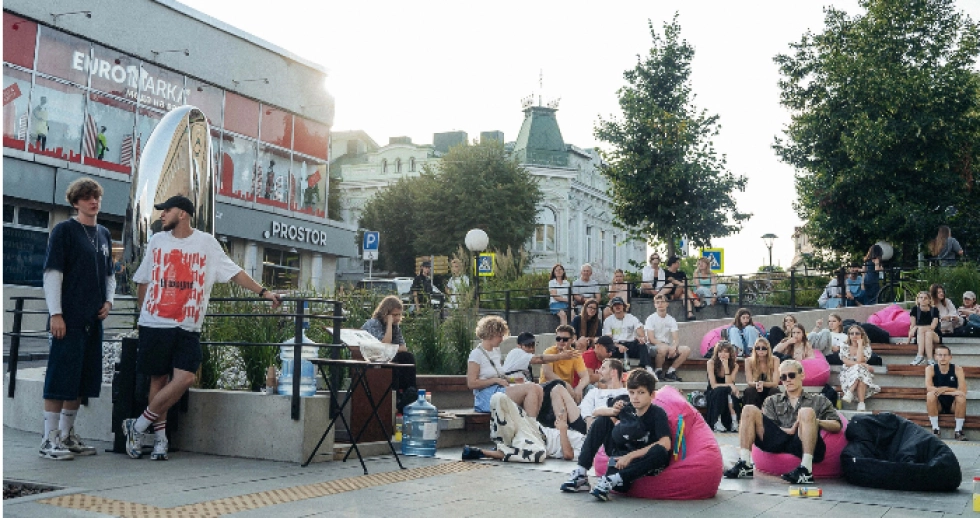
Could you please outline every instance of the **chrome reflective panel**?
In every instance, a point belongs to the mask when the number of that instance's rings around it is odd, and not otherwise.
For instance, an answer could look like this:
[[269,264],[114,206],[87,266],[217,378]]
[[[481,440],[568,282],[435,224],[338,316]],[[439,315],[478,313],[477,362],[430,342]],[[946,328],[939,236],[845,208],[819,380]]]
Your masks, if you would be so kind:
[[214,210],[215,186],[211,161],[211,144],[209,124],[202,111],[192,106],[183,106],[173,110],[164,116],[151,134],[140,156],[137,169],[132,180],[131,191],[123,235],[124,247],[124,262],[134,268],[142,261],[148,241],[153,234],[162,230],[161,211],[154,209],[154,205],[160,203],[177,194],[183,195],[194,201],[196,213],[191,223],[195,229],[210,233],[214,233]]

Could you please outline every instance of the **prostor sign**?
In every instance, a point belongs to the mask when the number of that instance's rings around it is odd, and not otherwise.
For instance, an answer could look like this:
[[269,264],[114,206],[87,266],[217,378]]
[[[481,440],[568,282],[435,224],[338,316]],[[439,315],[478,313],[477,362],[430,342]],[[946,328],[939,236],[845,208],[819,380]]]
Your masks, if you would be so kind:
[[327,241],[327,237],[325,232],[295,225],[284,224],[274,221],[271,224],[271,230],[267,230],[263,234],[265,238],[276,237],[304,243],[311,243],[315,245],[325,245]]

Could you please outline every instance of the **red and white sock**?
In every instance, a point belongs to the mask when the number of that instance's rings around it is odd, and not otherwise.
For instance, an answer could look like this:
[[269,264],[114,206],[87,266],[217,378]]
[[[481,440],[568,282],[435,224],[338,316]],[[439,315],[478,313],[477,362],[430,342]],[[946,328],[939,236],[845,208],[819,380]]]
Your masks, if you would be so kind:
[[153,428],[156,440],[166,440],[166,427],[167,421],[163,420],[161,421],[157,421],[153,423]]
[[143,413],[136,421],[135,428],[138,432],[143,433],[149,428],[152,423],[156,421],[159,417],[159,415],[153,412],[147,407],[147,408]]

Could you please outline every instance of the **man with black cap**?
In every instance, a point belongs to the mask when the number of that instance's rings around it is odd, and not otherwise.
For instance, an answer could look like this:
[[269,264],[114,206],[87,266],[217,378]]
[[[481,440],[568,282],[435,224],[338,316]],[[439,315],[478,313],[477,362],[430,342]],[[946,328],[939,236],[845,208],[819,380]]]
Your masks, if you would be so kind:
[[178,401],[195,380],[195,374],[201,363],[200,329],[206,312],[212,286],[216,282],[232,282],[272,302],[275,309],[282,303],[279,297],[257,283],[227,256],[213,235],[193,229],[190,223],[195,213],[194,203],[186,197],[177,195],[153,207],[161,212],[162,232],[154,233],[148,244],[146,255],[132,279],[138,284],[137,299],[140,308],[138,364],[143,373],[150,376],[149,404],[139,419],[127,419],[121,424],[127,439],[126,451],[132,459],[142,457],[142,436],[151,426],[156,436],[151,460],[167,460],[166,415],[170,407]]
[[427,303],[433,292],[433,286],[431,276],[431,269],[432,265],[430,261],[423,261],[418,274],[414,279],[411,289],[416,307],[421,303]]
[[502,367],[505,375],[508,379],[521,380],[533,382],[533,377],[530,371],[530,365],[551,363],[556,361],[573,359],[580,354],[577,350],[570,349],[554,354],[535,354],[536,342],[535,336],[529,332],[523,332],[517,338],[517,346],[508,353]]
[[618,296],[609,301],[613,314],[604,320],[602,334],[611,337],[615,345],[613,352],[613,357],[620,358],[627,356],[638,359],[641,366],[653,373],[653,363],[646,345],[646,337],[643,325],[635,316],[626,312],[625,301]]

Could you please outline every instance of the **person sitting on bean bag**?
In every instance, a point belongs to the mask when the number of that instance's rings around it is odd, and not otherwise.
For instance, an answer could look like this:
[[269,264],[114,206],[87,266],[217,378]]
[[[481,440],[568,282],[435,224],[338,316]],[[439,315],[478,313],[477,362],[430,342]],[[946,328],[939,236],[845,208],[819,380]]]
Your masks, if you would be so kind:
[[612,407],[596,410],[597,417],[590,428],[578,459],[578,464],[572,471],[569,479],[560,486],[562,492],[572,493],[589,489],[588,471],[593,464],[600,447],[610,454],[610,464],[615,460],[615,465],[610,465],[606,474],[599,478],[591,494],[600,501],[608,501],[611,490],[626,492],[632,483],[641,477],[657,474],[669,465],[671,446],[671,432],[667,414],[662,408],[652,403],[656,386],[656,380],[653,374],[641,369],[630,371],[627,383],[629,402],[617,401]]
[[779,374],[786,391],[769,396],[765,401],[761,410],[753,405],[744,405],[741,416],[739,461],[724,473],[725,477],[732,479],[754,477],[754,467],[751,460],[751,450],[753,443],[761,450],[771,453],[789,453],[801,458],[801,464],[794,470],[782,475],[783,479],[793,484],[807,484],[813,482],[813,463],[822,461],[826,452],[826,445],[819,432],[825,430],[834,433],[840,433],[842,426],[840,418],[830,401],[822,395],[804,392],[803,387],[804,372],[802,364],[798,360],[790,359],[780,363]]

